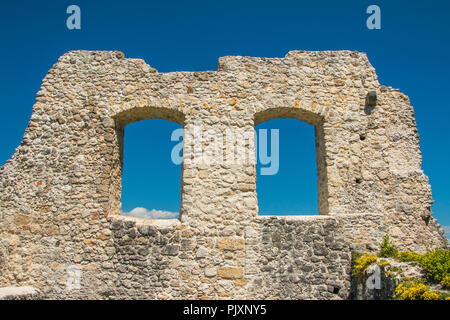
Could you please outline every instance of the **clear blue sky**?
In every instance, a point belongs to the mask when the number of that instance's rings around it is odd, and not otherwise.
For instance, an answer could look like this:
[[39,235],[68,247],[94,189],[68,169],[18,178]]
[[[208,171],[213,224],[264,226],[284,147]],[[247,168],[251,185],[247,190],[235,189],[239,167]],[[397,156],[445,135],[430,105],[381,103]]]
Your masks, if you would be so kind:
[[[20,141],[31,114],[31,109],[42,79],[61,54],[73,49],[104,50],[122,50],[127,57],[141,58],[161,72],[178,71],[216,70],[218,56],[241,55],[271,57],[283,57],[290,49],[314,50],[336,50],[341,49],[365,51],[376,69],[382,84],[398,88],[409,96],[415,109],[423,155],[423,169],[430,178],[435,203],[433,207],[434,215],[443,225],[450,225],[450,199],[447,185],[450,180],[450,171],[448,165],[450,138],[447,128],[450,117],[449,88],[450,61],[448,56],[450,49],[449,1],[298,1],[243,1],[136,1],[0,1],[0,32],[2,49],[0,53],[0,115],[2,119],[0,146],[0,164],[4,163],[13,153]],[[124,203],[124,209],[130,210],[142,195],[146,200],[141,204],[149,208],[177,210],[179,203],[174,206],[166,194],[173,191],[173,187],[166,187],[170,179],[151,178],[149,172],[146,181],[140,183],[136,171],[124,177],[124,183],[129,193],[124,194],[132,200]],[[309,192],[298,192],[297,205],[290,196],[283,198],[285,188],[278,191],[270,177],[266,187],[258,185],[258,191],[265,196],[261,204],[261,211],[307,212],[317,210],[316,197]],[[82,15],[81,30],[67,30],[66,25],[66,7],[72,3],[80,6]],[[366,9],[372,3],[381,7],[381,30],[367,30],[365,22],[367,18]],[[131,125],[127,130],[129,141],[137,139],[137,135],[150,130],[139,128],[145,122]],[[161,194],[155,199],[150,198],[148,192],[141,193],[144,184],[154,187],[156,180]],[[312,132],[306,125],[301,125],[305,136],[304,143],[310,143],[310,154],[314,152]],[[151,159],[146,151],[126,146],[126,152]],[[283,162],[280,162],[280,179],[287,187],[293,186],[289,179],[282,180]],[[166,170],[175,176],[179,173],[179,165]],[[125,164],[127,170],[144,170],[130,163]],[[280,128],[280,140],[284,130],[289,131],[294,124]],[[315,162],[307,168],[315,170]],[[158,123],[151,128],[165,127]],[[161,139],[170,139],[161,132]],[[304,164],[312,162],[306,156]],[[167,126],[167,135],[172,130]]]

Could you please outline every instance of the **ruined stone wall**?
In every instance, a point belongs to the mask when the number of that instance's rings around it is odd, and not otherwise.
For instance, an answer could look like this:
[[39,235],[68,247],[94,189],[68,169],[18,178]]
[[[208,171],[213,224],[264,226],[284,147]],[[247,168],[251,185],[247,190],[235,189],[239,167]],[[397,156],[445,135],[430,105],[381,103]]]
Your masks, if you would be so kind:
[[[140,59],[125,59],[121,52],[72,51],[62,56],[44,79],[22,142],[13,156],[0,170],[0,286],[27,285],[37,287],[46,298],[136,298],[167,299],[193,298],[262,299],[317,299],[348,298],[350,291],[350,263],[352,250],[375,250],[386,233],[390,233],[392,242],[401,249],[423,251],[445,245],[444,231],[431,216],[432,197],[428,180],[421,169],[421,157],[413,110],[407,97],[397,90],[379,85],[375,71],[364,53],[345,51],[308,52],[292,51],[283,58],[223,57],[219,59],[218,71],[159,73]],[[318,174],[319,217],[259,217],[255,187],[256,173],[255,164],[183,164],[180,221],[156,221],[120,216],[120,203],[124,125],[144,119],[159,118],[178,122],[189,130],[200,120],[204,130],[251,129],[260,122],[281,117],[293,118],[315,125]],[[74,265],[81,269],[81,287],[70,291],[66,290],[68,268]],[[376,105],[366,102],[368,92],[376,92]],[[193,150],[186,149],[184,142],[184,157],[191,157]]]

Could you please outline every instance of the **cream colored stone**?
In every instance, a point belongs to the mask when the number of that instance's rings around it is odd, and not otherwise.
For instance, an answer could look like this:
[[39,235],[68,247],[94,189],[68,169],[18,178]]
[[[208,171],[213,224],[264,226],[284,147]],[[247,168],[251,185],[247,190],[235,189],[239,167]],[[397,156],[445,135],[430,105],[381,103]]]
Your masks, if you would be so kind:
[[219,267],[217,270],[217,274],[220,278],[227,279],[239,279],[243,277],[243,270],[242,268],[226,267]]

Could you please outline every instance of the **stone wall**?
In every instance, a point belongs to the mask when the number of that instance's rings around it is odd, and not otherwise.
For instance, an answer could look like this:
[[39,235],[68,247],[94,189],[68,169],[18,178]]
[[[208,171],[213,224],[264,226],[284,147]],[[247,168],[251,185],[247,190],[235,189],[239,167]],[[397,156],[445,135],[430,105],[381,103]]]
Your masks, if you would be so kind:
[[[159,73],[140,59],[125,59],[122,52],[72,51],[63,55],[45,77],[33,108],[32,115],[21,144],[0,171],[0,286],[34,286],[47,298],[145,298],[156,299],[205,298],[248,299],[328,299],[349,297],[351,250],[375,250],[386,233],[390,234],[392,242],[401,249],[424,251],[445,245],[445,234],[431,214],[432,197],[428,180],[421,169],[421,156],[414,114],[408,98],[397,90],[379,84],[375,71],[364,53],[345,51],[308,52],[291,50],[284,58],[226,57],[219,58],[218,71]],[[180,221],[154,221],[120,216],[123,135],[126,124],[145,119],[160,118],[176,122],[184,126],[185,132],[200,122],[204,131],[251,130],[260,122],[281,117],[297,119],[315,125],[318,174],[319,217],[259,217],[255,187],[256,173],[255,164],[183,163]],[[67,291],[68,269],[74,265],[82,271],[80,287]],[[194,157],[195,150],[185,147],[191,142],[186,139],[183,146],[184,159]]]

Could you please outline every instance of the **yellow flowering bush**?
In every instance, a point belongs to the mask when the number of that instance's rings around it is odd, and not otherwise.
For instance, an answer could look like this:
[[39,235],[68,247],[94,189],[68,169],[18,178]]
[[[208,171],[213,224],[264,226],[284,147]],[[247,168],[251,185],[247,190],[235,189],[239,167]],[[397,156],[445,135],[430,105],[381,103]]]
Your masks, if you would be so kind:
[[416,279],[410,279],[403,281],[396,287],[395,291],[395,295],[394,297],[404,300],[420,300],[425,292],[428,291],[428,286],[427,286],[421,282],[423,281]]
[[445,288],[449,288],[450,290],[450,276],[448,275],[446,276],[445,276],[441,282],[441,285]]
[[396,288],[394,297],[403,300],[438,300],[443,299],[443,296],[437,292],[429,290],[428,286],[423,283],[421,279],[412,279],[408,278],[402,281]]
[[438,300],[440,299],[440,295],[436,292],[432,291],[427,291],[422,294],[422,299],[425,300]]
[[385,260],[380,260],[378,264],[381,268],[384,268],[389,265],[389,264],[390,263]]
[[367,267],[376,262],[378,258],[375,255],[367,253],[363,255],[355,260],[355,265],[354,269],[356,273],[362,275],[363,273],[367,268]]

